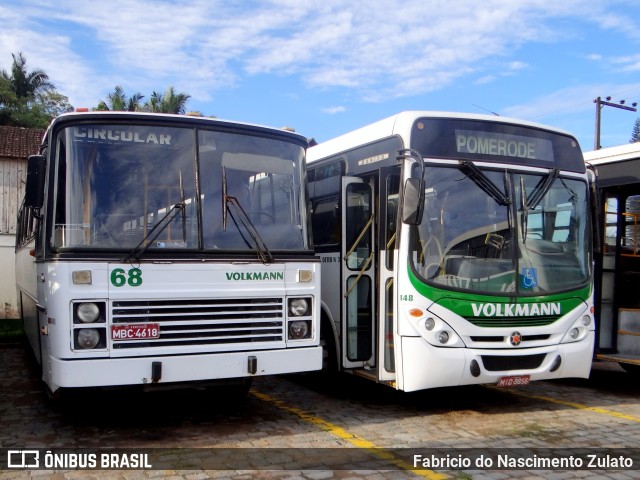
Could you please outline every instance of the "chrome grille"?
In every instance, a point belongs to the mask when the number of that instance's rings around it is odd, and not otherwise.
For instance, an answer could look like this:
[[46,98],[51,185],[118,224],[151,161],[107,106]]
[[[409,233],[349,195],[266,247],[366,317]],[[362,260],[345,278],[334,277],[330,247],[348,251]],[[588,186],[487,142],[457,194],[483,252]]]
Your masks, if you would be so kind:
[[243,344],[261,342],[276,342],[284,340],[285,300],[281,297],[262,298],[173,300],[154,300],[112,301],[111,322],[115,324],[135,324],[150,323],[159,324],[161,337],[152,339],[112,341],[112,347],[117,349],[142,348],[185,345]]

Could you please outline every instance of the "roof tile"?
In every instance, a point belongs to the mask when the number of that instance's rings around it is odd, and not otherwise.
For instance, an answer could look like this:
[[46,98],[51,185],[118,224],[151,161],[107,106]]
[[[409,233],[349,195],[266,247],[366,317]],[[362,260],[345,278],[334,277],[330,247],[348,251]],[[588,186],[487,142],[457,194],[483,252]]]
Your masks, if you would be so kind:
[[45,130],[11,126],[0,126],[0,157],[8,158],[25,159],[30,155],[37,154],[44,134]]

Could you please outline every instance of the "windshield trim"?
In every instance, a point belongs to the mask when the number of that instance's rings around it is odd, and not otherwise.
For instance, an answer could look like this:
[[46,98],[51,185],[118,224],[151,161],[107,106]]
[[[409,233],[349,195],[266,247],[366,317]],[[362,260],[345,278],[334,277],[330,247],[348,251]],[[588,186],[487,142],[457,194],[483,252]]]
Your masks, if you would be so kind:
[[[291,135],[287,132],[260,130],[238,126],[223,128],[203,122],[154,121],[157,117],[134,120],[116,115],[72,121],[69,117],[66,121],[54,122],[48,133],[49,142],[48,157],[53,167],[49,169],[48,208],[52,211],[44,217],[44,246],[46,255],[55,254],[70,256],[78,255],[84,257],[88,255],[99,257],[119,255],[122,259],[122,252],[127,252],[127,261],[139,260],[142,255],[151,258],[211,256],[237,256],[241,258],[256,254],[255,246],[233,245],[222,248],[210,248],[203,244],[200,232],[182,245],[168,243],[161,246],[163,234],[169,224],[175,223],[175,216],[183,215],[182,228],[175,227],[175,233],[186,231],[185,206],[189,206],[192,225],[198,225],[197,232],[203,228],[198,206],[202,200],[200,194],[200,179],[194,180],[194,176],[199,177],[200,154],[197,149],[199,132],[209,132],[213,134],[227,136],[230,142],[237,136],[273,145],[274,159],[279,145],[284,148],[281,158],[287,161],[294,180],[294,186],[298,191],[287,201],[294,215],[292,225],[297,227],[296,242],[270,245],[270,251],[279,255],[294,255],[307,254],[313,251],[306,209],[308,192],[304,185],[306,174],[304,161],[306,144],[300,141],[299,135]],[[122,131],[128,128],[174,129],[191,138],[186,144],[192,146],[195,153],[191,157],[191,171],[185,179],[187,194],[185,200],[185,188],[182,184],[182,171],[178,168],[181,179],[175,181],[176,187],[180,182],[180,194],[175,194],[172,203],[154,214],[156,222],[150,223],[149,228],[134,248],[133,243],[108,245],[92,243],[88,240],[79,243],[55,237],[59,229],[69,229],[73,225],[82,226],[86,221],[78,219],[93,218],[75,214],[75,218],[68,213],[56,220],[54,211],[67,208],[74,200],[69,195],[70,182],[59,184],[58,177],[65,172],[74,161],[71,156],[76,154],[71,147],[69,132],[78,127],[91,128],[92,124],[97,128],[113,128]],[[63,195],[62,206],[55,200],[59,195]],[[110,149],[107,141],[99,148]],[[195,235],[195,227],[189,226],[193,229],[188,235]],[[126,152],[130,152],[129,147],[121,146]],[[186,150],[180,154],[189,155]]]
[[[576,182],[584,186],[582,194],[588,194],[588,182],[584,175],[573,172],[561,172],[556,169],[541,169],[501,167],[494,165],[481,165],[483,174],[490,171],[506,175],[505,182],[505,188],[510,189],[509,197],[518,199],[515,193],[518,188],[518,183],[512,180],[518,175],[526,175],[541,176],[543,181],[552,178],[542,195],[539,202],[559,180],[567,190],[566,181]],[[514,249],[511,262],[516,276],[516,287],[515,291],[476,290],[458,285],[452,285],[436,282],[420,273],[414,260],[408,258],[409,267],[416,279],[432,288],[472,295],[493,296],[502,298],[514,296],[532,298],[543,295],[538,291],[529,291],[520,287],[519,278],[522,272],[521,259]],[[590,254],[581,245],[578,253],[583,274],[573,279],[575,283],[565,288],[554,288],[551,294],[560,294],[577,290],[588,285],[593,273],[590,263]],[[522,237],[519,231],[520,222],[515,220],[518,216],[519,206],[519,201],[511,201],[508,207],[505,223],[514,236],[514,242],[522,243]],[[459,168],[460,163],[448,161],[442,162],[437,161],[426,162],[427,170],[435,168]],[[409,226],[409,244],[413,245],[419,235],[418,230],[420,226]],[[588,223],[577,227],[587,242],[592,242],[592,235],[588,230]],[[478,185],[478,187],[498,203],[498,199]],[[488,236],[489,240],[495,241],[495,239]],[[410,255],[413,246],[409,248]]]

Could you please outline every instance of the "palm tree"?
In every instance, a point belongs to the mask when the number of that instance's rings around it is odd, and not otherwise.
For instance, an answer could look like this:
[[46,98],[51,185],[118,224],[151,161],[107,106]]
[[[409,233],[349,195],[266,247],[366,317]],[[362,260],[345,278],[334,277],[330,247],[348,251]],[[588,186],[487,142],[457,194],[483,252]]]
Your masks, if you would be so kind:
[[163,113],[184,114],[186,110],[186,104],[190,96],[184,93],[176,93],[174,87],[172,85],[166,89],[164,95],[154,91],[151,96],[148,106],[152,112]]
[[37,91],[54,88],[53,84],[49,81],[48,75],[42,70],[38,69],[28,72],[26,68],[26,59],[21,51],[18,55],[12,53],[13,61],[10,74],[3,69],[0,74],[3,80],[2,84],[6,85],[11,93],[19,100],[22,99],[29,101],[33,99]]
[[101,101],[96,108],[96,110],[127,111],[137,111],[142,109],[140,102],[140,100],[145,97],[140,93],[136,93],[130,97],[127,97],[122,86],[117,85],[112,93],[108,94],[107,98],[108,98],[107,102]]

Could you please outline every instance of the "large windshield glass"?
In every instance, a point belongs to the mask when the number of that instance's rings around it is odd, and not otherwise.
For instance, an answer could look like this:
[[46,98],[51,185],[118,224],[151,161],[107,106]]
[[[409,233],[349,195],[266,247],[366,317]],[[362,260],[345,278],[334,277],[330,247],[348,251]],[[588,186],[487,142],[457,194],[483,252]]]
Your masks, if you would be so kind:
[[[304,212],[304,189],[300,186],[304,148],[298,144],[270,138],[200,129],[167,127],[163,125],[92,124],[65,128],[57,135],[54,195],[54,221],[50,243],[55,249],[143,249],[148,252],[164,249],[198,250],[202,249],[256,251],[255,231],[270,251],[309,249]],[[242,225],[230,214],[227,224],[223,226],[224,209],[223,184],[246,214]]]
[[590,276],[589,246],[590,242],[586,183],[579,180],[541,174],[520,173],[483,169],[474,175],[464,168],[428,166],[425,171],[426,199],[422,224],[412,228],[410,260],[415,272],[426,282],[442,288],[492,294],[509,294],[534,295],[565,290],[583,285]]

